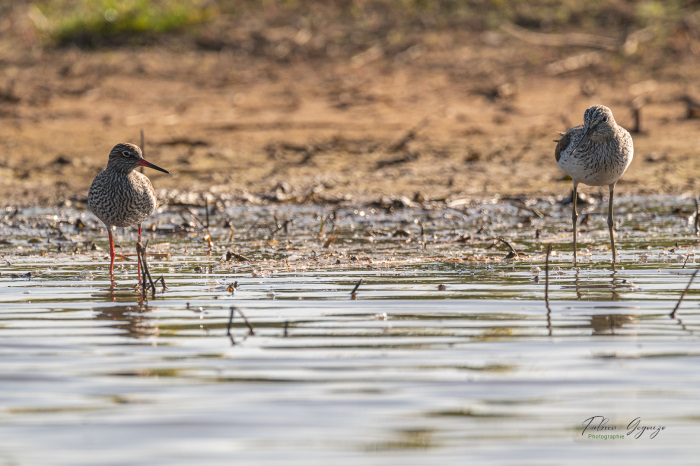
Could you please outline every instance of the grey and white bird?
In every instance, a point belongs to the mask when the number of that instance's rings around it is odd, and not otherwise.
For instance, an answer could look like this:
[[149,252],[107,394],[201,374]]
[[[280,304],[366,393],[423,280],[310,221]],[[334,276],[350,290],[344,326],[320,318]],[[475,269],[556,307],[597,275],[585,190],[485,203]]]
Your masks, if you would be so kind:
[[[134,170],[141,165],[166,173],[170,172],[145,160],[139,147],[129,143],[119,143],[110,152],[107,167],[95,177],[90,187],[87,199],[88,205],[92,212],[105,224],[109,235],[110,251],[110,279],[114,282],[113,270],[115,257],[115,253],[111,227],[126,227],[138,225],[138,240],[141,241],[141,223],[153,213],[158,205],[153,187],[148,177]],[[139,283],[141,278],[139,266]]]
[[579,182],[591,186],[608,186],[610,194],[607,224],[609,229],[612,252],[612,266],[614,271],[616,260],[616,253],[613,228],[613,202],[615,185],[626,170],[633,158],[633,141],[629,132],[617,124],[610,109],[602,105],[593,105],[584,112],[584,125],[571,128],[561,135],[555,150],[555,158],[560,168],[573,179],[573,210],[572,214],[573,232],[574,266],[576,266],[577,232],[577,193]]

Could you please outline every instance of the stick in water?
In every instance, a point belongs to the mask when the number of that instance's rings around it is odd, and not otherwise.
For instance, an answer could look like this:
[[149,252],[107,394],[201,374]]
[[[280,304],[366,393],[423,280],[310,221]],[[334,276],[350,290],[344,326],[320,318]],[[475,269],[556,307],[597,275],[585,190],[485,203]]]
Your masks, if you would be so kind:
[[363,283],[363,279],[361,277],[360,279],[355,286],[351,293],[351,297],[352,299],[356,299],[357,294],[356,296],[357,291],[362,283]]
[[147,262],[146,257],[146,249],[148,245],[148,241],[146,241],[145,245],[140,244],[142,243],[137,243],[137,254],[139,257],[139,261],[141,265],[142,274],[143,292],[144,298],[146,294],[148,287],[146,283],[146,278],[148,278],[152,291],[152,297],[155,298],[156,294],[156,289],[154,281],[149,271]]
[[675,316],[683,300],[686,293],[690,287],[697,274],[700,269],[696,269],[692,275],[688,284],[684,290],[683,291],[676,305],[670,315],[671,318],[675,318]]
[[227,327],[227,335],[229,338],[231,342],[232,346],[236,344],[233,334],[231,333],[231,329],[234,317],[234,313],[236,308],[232,306],[230,309],[230,315]]
[[545,303],[547,311],[547,319],[548,325],[549,333],[550,337],[552,332],[551,329],[551,309],[549,303],[548,291],[549,285],[549,259],[552,249],[552,245],[550,242],[547,249],[545,267]]

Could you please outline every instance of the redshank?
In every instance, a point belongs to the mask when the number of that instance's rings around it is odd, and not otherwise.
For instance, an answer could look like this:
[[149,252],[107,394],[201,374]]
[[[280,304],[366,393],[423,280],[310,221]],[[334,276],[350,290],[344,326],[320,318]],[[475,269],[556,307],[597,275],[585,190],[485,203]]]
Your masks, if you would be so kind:
[[607,221],[612,249],[612,268],[615,269],[616,255],[613,227],[613,204],[614,190],[616,183],[623,174],[633,159],[633,141],[629,132],[617,124],[610,109],[602,105],[593,105],[584,112],[584,124],[569,129],[559,140],[555,150],[555,157],[560,168],[573,179],[573,210],[572,214],[573,232],[574,266],[576,266],[577,232],[577,191],[579,182],[591,186],[608,186],[610,194]]
[[[138,225],[138,240],[141,241],[141,223],[152,214],[157,207],[157,201],[152,184],[146,176],[134,170],[139,166],[149,167],[165,173],[170,172],[145,160],[139,147],[129,143],[119,143],[110,152],[107,167],[95,177],[90,188],[87,200],[89,208],[106,226],[109,234],[110,252],[110,279],[114,282],[113,270],[114,266],[115,254],[112,232],[112,227],[126,227]],[[139,283],[141,282],[140,265],[139,268]]]

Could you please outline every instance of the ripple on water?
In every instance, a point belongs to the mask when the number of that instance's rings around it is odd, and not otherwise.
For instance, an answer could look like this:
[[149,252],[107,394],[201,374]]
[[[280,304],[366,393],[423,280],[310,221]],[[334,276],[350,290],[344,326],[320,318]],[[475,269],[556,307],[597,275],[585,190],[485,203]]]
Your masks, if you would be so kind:
[[[620,199],[618,237],[622,262],[615,273],[610,271],[604,205],[588,207],[589,223],[581,229],[582,268],[571,270],[568,208],[544,201],[531,205],[546,215],[543,219],[506,201],[454,209],[400,210],[306,207],[229,207],[211,217],[210,244],[201,228],[182,228],[183,216],[174,206],[158,214],[153,232],[147,227],[152,275],[163,276],[168,289],[143,302],[134,289],[135,263],[129,248],[118,248],[117,288],[109,287],[104,236],[92,220],[79,211],[63,211],[56,217],[38,209],[4,222],[9,240],[0,246],[0,419],[0,453],[8,462],[49,464],[140,463],[245,462],[420,464],[429,462],[460,463],[469,458],[484,464],[515,463],[526,457],[537,458],[537,464],[586,463],[624,456],[640,464],[655,464],[671,455],[689,462],[700,427],[700,414],[695,409],[700,392],[700,308],[692,286],[675,318],[668,317],[694,269],[697,246],[693,231],[669,197]],[[594,440],[581,433],[586,418],[605,415],[618,434],[627,434],[627,424],[639,416],[644,424],[666,426],[655,439]],[[544,249],[554,242],[549,289],[551,314],[544,308]],[[508,250],[497,238],[504,237],[524,256],[515,261],[504,260]],[[254,328],[254,336],[237,312],[227,335],[232,305],[243,312]],[[133,244],[133,233],[118,231],[117,245]],[[229,249],[249,260],[226,262]],[[79,216],[86,228],[74,227]],[[354,300],[351,292],[362,278]]]

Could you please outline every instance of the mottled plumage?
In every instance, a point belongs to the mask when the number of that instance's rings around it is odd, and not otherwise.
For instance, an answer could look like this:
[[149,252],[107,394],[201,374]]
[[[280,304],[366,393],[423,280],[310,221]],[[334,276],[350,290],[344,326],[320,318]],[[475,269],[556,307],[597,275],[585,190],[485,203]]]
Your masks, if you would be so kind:
[[605,186],[615,182],[621,177],[632,160],[633,156],[633,146],[631,134],[616,123],[610,109],[601,105],[589,107],[584,114],[584,125],[571,128],[563,135],[555,150],[555,157],[561,169],[576,181],[591,186]]
[[631,134],[616,123],[611,110],[603,105],[595,105],[584,111],[584,125],[571,128],[563,134],[555,149],[555,157],[560,168],[572,178],[574,186],[573,195],[573,211],[572,215],[574,238],[574,265],[576,265],[576,231],[578,215],[576,209],[578,183],[594,186],[609,186],[610,193],[608,219],[614,268],[616,254],[613,230],[613,201],[615,184],[623,174],[633,159],[633,144]]
[[143,222],[157,207],[157,202],[151,182],[144,174],[134,171],[128,174],[103,170],[94,180],[89,191],[88,204],[93,213],[108,226],[127,227]]
[[125,227],[138,225],[139,241],[141,240],[141,229],[140,224],[157,209],[157,200],[150,180],[144,175],[134,170],[139,166],[146,166],[167,173],[167,171],[143,159],[141,150],[138,146],[127,143],[120,143],[115,146],[110,153],[107,168],[98,174],[93,181],[88,194],[88,205],[91,210],[107,227],[110,241],[110,255],[111,259],[110,274],[113,280],[114,249],[111,231],[112,227]]

